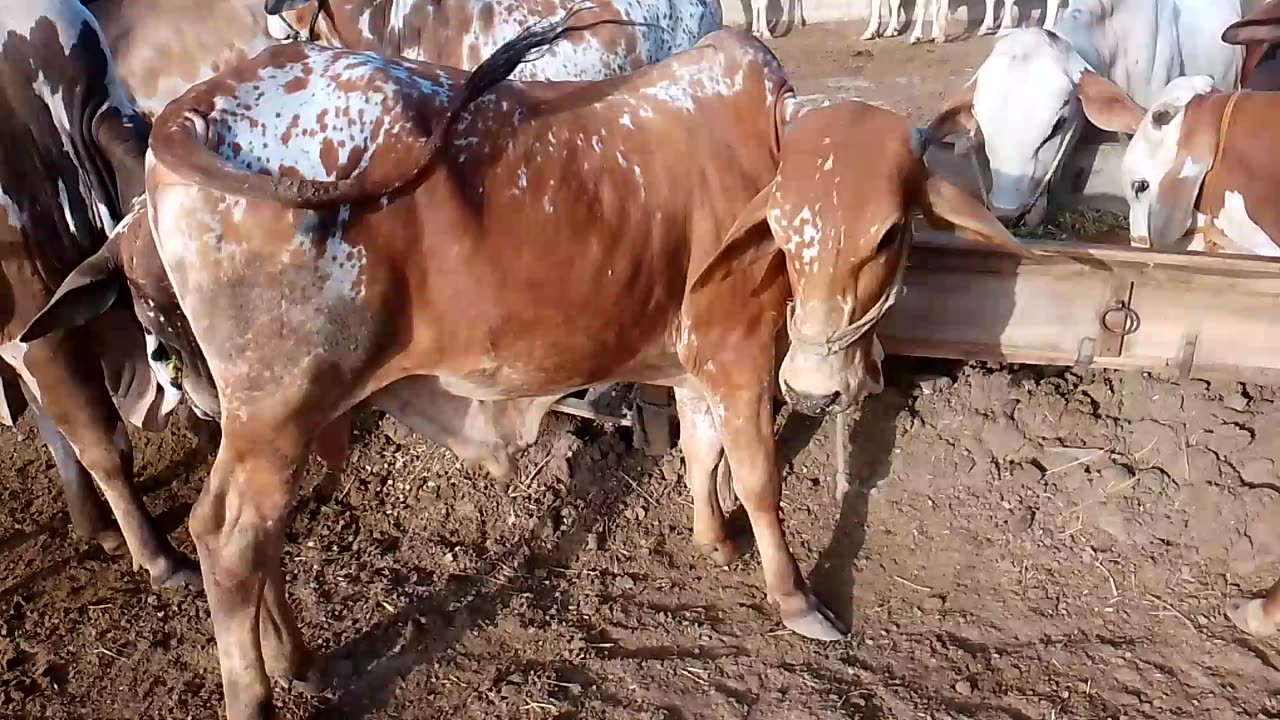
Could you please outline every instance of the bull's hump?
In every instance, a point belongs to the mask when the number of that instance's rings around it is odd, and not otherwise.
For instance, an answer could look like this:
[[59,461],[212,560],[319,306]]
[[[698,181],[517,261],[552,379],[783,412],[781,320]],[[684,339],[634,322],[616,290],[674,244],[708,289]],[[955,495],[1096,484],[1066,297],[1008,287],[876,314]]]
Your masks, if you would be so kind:
[[216,140],[215,150],[224,158],[246,171],[330,181],[349,177],[366,168],[372,155],[382,149],[403,149],[427,140],[426,129],[416,117],[442,111],[461,82],[448,71],[428,66],[411,67],[373,54],[310,45],[298,59],[286,56],[260,64],[214,97],[208,121]]

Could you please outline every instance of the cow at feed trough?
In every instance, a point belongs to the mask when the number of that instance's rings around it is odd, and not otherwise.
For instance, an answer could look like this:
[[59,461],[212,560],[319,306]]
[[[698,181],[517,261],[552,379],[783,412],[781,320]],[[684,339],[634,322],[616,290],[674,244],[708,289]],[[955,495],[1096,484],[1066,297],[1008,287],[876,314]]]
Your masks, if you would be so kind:
[[1244,47],[1245,51],[1240,76],[1240,87],[1244,89],[1273,91],[1280,90],[1280,0],[1270,0],[1241,20],[1232,24],[1225,29],[1222,35],[1223,42]]
[[1049,189],[1086,124],[1090,89],[1081,85],[1084,77],[1115,85],[1139,104],[1150,104],[1173,78],[1186,74],[1208,74],[1219,88],[1235,89],[1242,55],[1240,48],[1222,43],[1219,37],[1225,27],[1240,17],[1238,0],[1214,0],[1197,4],[1183,0],[1074,0],[1051,33],[1038,29],[1019,29],[1000,39],[962,92],[939,115],[932,126],[941,135],[969,135],[973,141],[972,152],[987,203],[1005,222],[1035,228],[1046,218]]
[[[223,445],[191,519],[218,643],[228,714],[236,719],[269,715],[272,691],[264,668],[312,681],[320,674],[296,626],[285,593],[280,553],[296,472],[316,431],[359,402],[395,407],[416,426],[433,423],[435,406],[417,401],[424,385],[459,402],[511,409],[535,424],[550,399],[575,388],[619,380],[663,382],[678,389],[698,543],[723,563],[737,555],[715,498],[712,469],[726,453],[762,558],[767,589],[787,626],[810,637],[832,639],[844,633],[803,581],[779,520],[781,478],[771,429],[776,340],[784,322],[801,340],[787,352],[780,380],[787,397],[811,413],[845,408],[879,375],[870,332],[898,287],[913,209],[1010,252],[1026,253],[980,204],[923,167],[924,138],[891,112],[857,104],[799,113],[788,80],[768,48],[745,33],[719,30],[694,48],[629,75],[594,83],[500,83],[525,56],[569,31],[567,19],[520,34],[471,73],[303,43],[278,46],[191,89],[158,116],[147,171],[147,203],[156,246],[217,387],[223,426]],[[86,313],[69,292],[40,316],[49,328]],[[119,274],[119,265],[81,284],[87,290]]]
[[[545,3],[506,3],[495,0],[465,0],[443,3],[420,0],[396,3],[391,0],[264,0],[266,12],[298,29],[298,34],[332,46],[470,69],[527,26],[538,21],[557,17],[581,4],[580,0],[557,0]],[[597,80],[630,72],[693,46],[698,39],[723,26],[722,9],[719,0],[609,0],[593,3],[582,23],[595,26],[570,38],[525,63],[511,75],[516,80]],[[595,24],[602,20],[628,20],[630,24],[612,23]]]
[[[929,16],[932,28],[931,40],[937,43],[946,42],[946,28],[950,15],[950,0],[920,0],[915,5],[913,16],[913,29],[908,42],[915,44],[923,40],[924,17]],[[884,37],[894,37],[902,32],[905,19],[901,6],[901,0],[889,0],[889,24],[881,34],[881,0],[871,0],[868,26],[861,39],[868,40]],[[998,27],[995,21],[995,10],[996,0],[986,0],[984,19],[978,30],[978,35],[988,35],[998,31],[1005,32],[1013,29],[1016,0],[1005,0]],[[1047,0],[1045,16],[1042,25],[1047,31],[1053,28],[1061,0]]]
[[[163,424],[177,397],[160,395],[149,366],[147,339],[128,309],[97,306],[106,311],[86,325],[24,343],[18,336],[76,265],[97,252],[142,187],[147,126],[122,89],[98,24],[77,0],[30,0],[9,5],[0,17],[0,207],[0,359],[19,379],[0,391],[0,416],[11,422],[22,409],[24,397],[35,414],[42,437],[55,456],[75,531],[116,553],[127,548],[155,585],[199,584],[189,560],[175,550],[155,526],[132,482],[132,452],[124,421],[153,429]],[[118,531],[96,491],[100,487],[119,524]]]
[[1186,76],[1173,81],[1147,112],[1139,107],[1120,108],[1111,121],[1133,135],[1121,162],[1121,177],[1128,201],[1131,240],[1134,246],[1161,249],[1214,250],[1272,256],[1280,255],[1275,238],[1280,238],[1280,211],[1274,203],[1274,187],[1280,180],[1276,159],[1280,156],[1280,147],[1272,140],[1274,119],[1280,114],[1280,94],[1254,91],[1219,92],[1208,76]]

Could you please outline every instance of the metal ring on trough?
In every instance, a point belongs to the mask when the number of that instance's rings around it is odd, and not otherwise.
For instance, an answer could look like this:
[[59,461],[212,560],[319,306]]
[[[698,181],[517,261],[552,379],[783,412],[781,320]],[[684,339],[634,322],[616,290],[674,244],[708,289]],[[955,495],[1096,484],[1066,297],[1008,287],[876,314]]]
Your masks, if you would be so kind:
[[[1141,327],[1141,319],[1137,312],[1121,300],[1116,300],[1112,306],[1104,311],[1099,318],[1101,327],[1106,331],[1117,335],[1126,336],[1135,332]],[[1115,313],[1120,313],[1124,319],[1117,330],[1112,320]]]

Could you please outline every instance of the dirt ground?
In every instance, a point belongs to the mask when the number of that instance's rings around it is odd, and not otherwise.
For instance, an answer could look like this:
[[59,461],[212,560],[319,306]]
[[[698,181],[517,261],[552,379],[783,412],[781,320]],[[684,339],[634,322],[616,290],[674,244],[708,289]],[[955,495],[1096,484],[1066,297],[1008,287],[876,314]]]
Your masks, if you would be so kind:
[[[713,567],[689,542],[690,511],[678,451],[656,460],[630,448],[630,432],[553,415],[513,481],[502,485],[463,469],[448,452],[407,437],[378,415],[363,416],[350,471],[335,483],[313,467],[290,529],[286,560],[291,595],[307,637],[348,673],[335,699],[318,700],[282,689],[276,696],[284,718],[932,718],[1280,718],[1280,657],[1274,643],[1251,641],[1229,624],[1221,610],[1227,595],[1263,589],[1280,567],[1280,484],[1274,462],[1280,452],[1280,394],[1271,388],[1194,381],[1176,384],[1135,375],[889,359],[887,389],[864,405],[855,432],[858,486],[839,503],[834,498],[830,426],[788,416],[781,431],[788,458],[784,515],[793,547],[819,593],[855,630],[849,641],[823,645],[784,631],[766,599],[754,552],[728,569]],[[143,575],[71,535],[51,459],[30,423],[0,435],[0,718],[217,718],[222,707],[214,644],[202,594],[152,591]],[[988,38],[910,49],[902,39],[860,44],[861,26],[812,26],[774,43],[804,93],[852,91],[923,119],[969,75],[991,45]],[[140,483],[176,543],[192,553],[184,521],[209,467],[184,430],[135,435]]]

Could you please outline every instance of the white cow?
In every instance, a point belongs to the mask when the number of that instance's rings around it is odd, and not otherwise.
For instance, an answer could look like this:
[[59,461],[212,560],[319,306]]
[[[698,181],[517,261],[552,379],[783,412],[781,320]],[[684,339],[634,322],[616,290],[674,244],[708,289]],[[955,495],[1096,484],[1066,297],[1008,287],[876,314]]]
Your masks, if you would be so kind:
[[1173,78],[1189,74],[1209,75],[1220,89],[1236,89],[1242,58],[1241,48],[1221,43],[1220,36],[1226,26],[1241,18],[1240,0],[1073,0],[1052,33],[1039,29],[1016,30],[1001,38],[960,95],[934,120],[933,129],[940,137],[967,131],[977,142],[991,180],[986,199],[997,216],[1032,228],[1044,220],[1048,187],[1085,124],[1080,89],[1081,74],[1092,69],[1144,106],[1150,106]]
[[[927,5],[932,4],[930,10],[932,29],[931,39],[938,43],[944,42],[947,21],[950,15],[950,0],[917,0],[913,15],[913,29],[909,42],[914,45],[923,39],[923,28]],[[896,36],[902,32],[905,19],[900,0],[888,0],[890,11],[889,24],[881,34],[881,0],[871,0],[868,28],[862,36],[863,40]],[[980,35],[991,34],[997,30],[995,23],[995,10],[996,0],[985,0],[985,13],[983,22],[978,31]],[[1005,0],[998,30],[1007,31],[1013,29],[1015,0]],[[1048,30],[1053,28],[1061,0],[1047,0],[1043,27]]]

